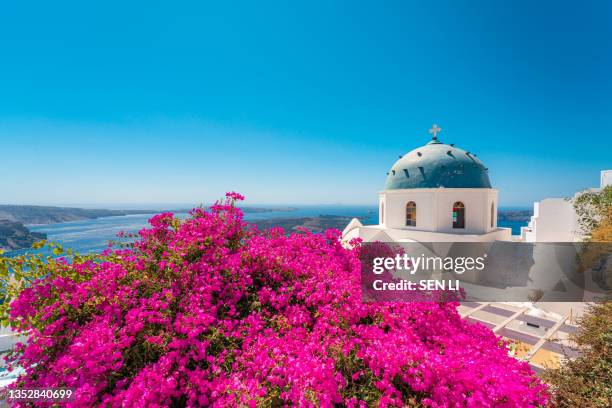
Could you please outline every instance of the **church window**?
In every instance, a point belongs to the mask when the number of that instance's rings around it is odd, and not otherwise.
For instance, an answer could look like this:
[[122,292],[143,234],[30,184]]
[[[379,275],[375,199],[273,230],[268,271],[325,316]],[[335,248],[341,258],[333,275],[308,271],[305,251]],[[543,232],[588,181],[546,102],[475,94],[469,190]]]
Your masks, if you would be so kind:
[[406,208],[406,226],[416,226],[416,220],[417,212],[416,203],[412,201],[411,201],[407,203]]
[[490,225],[492,229],[494,226],[494,217],[495,213],[494,204],[493,202],[491,205],[491,218]]
[[463,203],[461,202],[455,202],[453,205],[453,228],[461,229],[465,228],[465,207]]

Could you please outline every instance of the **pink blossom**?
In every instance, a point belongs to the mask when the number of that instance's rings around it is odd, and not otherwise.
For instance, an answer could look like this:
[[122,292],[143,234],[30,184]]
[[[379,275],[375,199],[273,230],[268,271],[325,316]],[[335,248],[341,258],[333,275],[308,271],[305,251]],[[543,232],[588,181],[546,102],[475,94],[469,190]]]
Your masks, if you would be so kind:
[[506,344],[486,327],[461,320],[455,303],[361,303],[359,241],[352,241],[352,250],[342,247],[339,232],[283,234],[279,229],[264,232],[247,226],[234,202],[244,198],[236,193],[228,193],[225,200],[207,210],[194,208],[189,219],[181,221],[168,212],[153,217],[131,249],[115,250],[99,257],[98,262],[67,263],[23,291],[11,305],[11,320],[19,329],[31,332],[27,344],[17,348],[14,362],[27,370],[13,387],[66,387],[75,389],[76,399],[61,404],[77,407],[99,406],[252,406],[271,404],[330,407],[403,406],[414,400],[431,407],[534,407],[547,405],[548,391],[526,364],[509,356]]

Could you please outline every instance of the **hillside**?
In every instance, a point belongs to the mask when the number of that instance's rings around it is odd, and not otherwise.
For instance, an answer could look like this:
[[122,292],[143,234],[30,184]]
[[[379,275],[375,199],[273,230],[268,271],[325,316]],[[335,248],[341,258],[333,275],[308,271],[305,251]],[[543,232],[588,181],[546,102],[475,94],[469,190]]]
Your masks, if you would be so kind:
[[0,249],[9,250],[28,248],[36,241],[46,238],[46,234],[42,233],[29,231],[22,223],[4,219],[0,219]]
[[303,217],[295,218],[283,217],[252,221],[261,229],[268,229],[274,227],[282,227],[287,232],[292,232],[300,227],[305,228],[315,233],[319,233],[327,229],[333,228],[342,231],[353,217],[346,216],[326,215],[321,215],[317,217]]
[[5,219],[20,222],[24,224],[47,224],[98,218],[112,216],[120,216],[132,214],[157,213],[157,210],[118,210],[96,209],[90,209],[63,207],[20,205],[0,205],[0,219]]
[[524,222],[528,222],[533,214],[533,210],[498,210],[498,221],[511,221]]
[[[0,219],[4,219],[13,221],[20,222],[26,225],[39,224],[49,224],[90,219],[113,216],[123,216],[133,214],[155,214],[164,211],[160,209],[154,210],[149,209],[145,210],[140,209],[132,210],[87,209],[82,208],[43,206],[21,205],[0,205]],[[273,208],[254,207],[242,207],[244,213],[256,213],[276,211],[288,212],[296,210],[290,207]],[[189,211],[184,209],[171,210],[176,213]]]

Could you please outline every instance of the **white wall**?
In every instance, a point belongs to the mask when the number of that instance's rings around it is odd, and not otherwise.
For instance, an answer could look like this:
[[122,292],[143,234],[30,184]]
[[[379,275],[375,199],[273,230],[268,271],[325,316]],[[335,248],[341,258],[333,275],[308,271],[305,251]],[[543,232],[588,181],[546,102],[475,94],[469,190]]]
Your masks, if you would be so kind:
[[577,225],[575,211],[571,202],[563,198],[549,198],[538,202],[534,203],[534,214],[523,236],[524,240],[530,242],[575,242]]
[[363,226],[351,228],[343,234],[343,241],[348,242],[353,238],[359,237],[365,242],[381,241],[382,242],[479,242],[508,241],[512,241],[511,229],[507,228],[497,228],[490,232],[482,234],[467,234],[445,233],[407,229],[390,229],[377,225],[375,226]]
[[[451,189],[439,188],[437,189],[421,189],[387,190],[380,193],[380,211],[384,206],[384,226],[388,228],[460,234],[482,234],[495,230],[497,226],[496,218],[497,214],[498,192],[493,189]],[[464,202],[465,208],[465,229],[453,229],[452,224],[452,212],[453,204],[458,201]],[[417,208],[417,224],[414,228],[405,225],[406,204],[410,201],[415,201]],[[491,227],[491,205],[494,206],[494,219],[493,227]]]
[[600,181],[600,188],[604,189],[603,188],[609,185],[612,185],[612,170],[603,170],[602,172],[601,170]]
[[[583,239],[579,234],[576,214],[572,202],[562,198],[548,198],[534,204],[534,213],[528,226],[521,229],[521,239],[528,242],[570,242],[579,241]],[[612,170],[603,170],[600,174],[600,189],[612,184]],[[591,191],[596,192],[600,190],[595,188],[577,192],[573,197],[577,197],[585,191]]]

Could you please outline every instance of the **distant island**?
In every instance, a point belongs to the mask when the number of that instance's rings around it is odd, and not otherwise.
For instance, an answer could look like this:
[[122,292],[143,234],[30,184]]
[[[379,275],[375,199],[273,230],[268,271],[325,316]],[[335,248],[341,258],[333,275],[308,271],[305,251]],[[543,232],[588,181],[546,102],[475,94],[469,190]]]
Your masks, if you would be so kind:
[[533,210],[498,210],[498,221],[505,221],[524,222],[528,222],[533,214]]
[[347,216],[325,215],[321,215],[317,217],[300,217],[296,218],[284,217],[274,218],[262,220],[255,220],[250,222],[257,225],[259,229],[268,229],[274,227],[282,227],[286,233],[294,232],[299,228],[305,228],[314,233],[319,233],[331,228],[342,231],[354,217]]
[[[155,214],[165,211],[170,211],[176,213],[181,213],[189,211],[188,209],[164,210],[159,209],[153,210],[149,209],[133,210],[91,209],[65,207],[22,205],[0,205],[0,249],[12,250],[29,248],[35,241],[47,238],[45,233],[30,232],[26,225],[35,225],[50,224],[84,220],[115,216],[122,216],[138,214]],[[247,213],[282,212],[290,212],[298,209],[292,207],[266,208],[262,207],[242,207],[243,212]]]
[[117,216],[121,216],[133,214],[154,214],[159,212],[159,210],[119,210],[97,209],[89,209],[65,207],[42,206],[20,205],[0,205],[0,219],[3,219],[20,222],[27,225],[40,224],[49,224],[90,219],[96,219],[102,217]]
[[[43,206],[21,205],[0,205],[0,219],[20,222],[26,225],[32,225],[49,224],[90,219],[95,219],[103,217],[132,215],[135,214],[155,214],[166,211],[170,211],[176,213],[187,212],[189,209],[176,209],[172,210],[154,209],[119,210],[101,209],[90,209],[66,207]],[[242,207],[243,212],[248,213],[259,213],[276,211],[285,212],[295,211],[297,208],[289,207],[270,208],[256,207]]]

